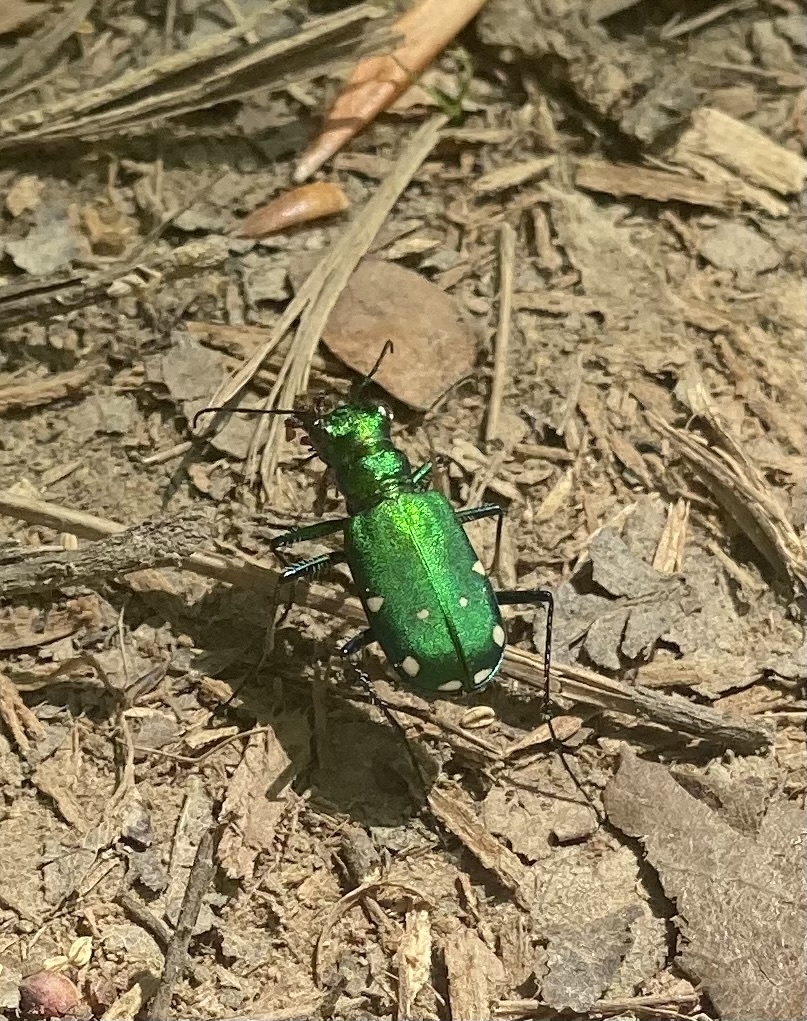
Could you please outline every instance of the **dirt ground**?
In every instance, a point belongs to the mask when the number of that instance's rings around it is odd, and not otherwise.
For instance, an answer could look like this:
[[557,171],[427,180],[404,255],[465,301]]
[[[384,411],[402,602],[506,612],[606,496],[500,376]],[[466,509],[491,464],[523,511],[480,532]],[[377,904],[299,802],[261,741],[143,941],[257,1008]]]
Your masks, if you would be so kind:
[[[288,70],[276,55],[247,87],[233,70],[211,109],[214,72],[235,54],[346,10],[340,3],[171,3],[76,0],[68,6],[17,0],[0,10],[0,275],[0,1017],[32,1017],[30,976],[45,970],[79,1017],[173,1017],[275,1019],[714,1018],[782,1021],[805,1013],[804,791],[805,227],[803,207],[807,17],[796,0],[723,3],[492,0],[411,91],[316,175],[342,186],[351,204],[342,214],[257,240],[242,237],[242,218],[290,188],[295,162],[337,89],[333,40]],[[255,468],[256,418],[234,417],[194,436],[191,419],[257,351],[267,355],[246,378],[245,404],[265,399],[283,366],[298,374],[319,334],[309,388],[340,394],[394,340],[374,392],[394,407],[396,443],[461,507],[496,501],[508,509],[497,584],[554,591],[552,737],[542,713],[543,609],[507,607],[509,646],[498,684],[469,700],[426,699],[394,682],[374,648],[364,659],[386,716],[331,654],[363,625],[344,571],[297,588],[294,607],[272,630],[278,560],[268,543],[283,528],[343,513],[343,502],[296,437],[270,433],[271,463]],[[331,315],[317,319],[334,280],[316,269],[327,256],[362,261]],[[495,526],[483,520],[467,528],[483,563],[492,564]],[[295,328],[266,353],[285,311],[299,298]],[[396,173],[401,197],[372,206]],[[367,21],[338,43],[349,57]],[[171,79],[165,61],[184,54],[186,68]],[[299,556],[335,548],[324,539]]]

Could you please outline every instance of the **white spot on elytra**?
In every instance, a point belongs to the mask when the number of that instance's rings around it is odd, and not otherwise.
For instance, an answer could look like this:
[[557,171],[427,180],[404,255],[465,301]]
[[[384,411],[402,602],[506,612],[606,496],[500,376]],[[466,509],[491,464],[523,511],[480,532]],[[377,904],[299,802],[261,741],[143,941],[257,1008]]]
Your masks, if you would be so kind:
[[474,683],[478,685],[485,681],[490,675],[491,671],[488,668],[478,671],[474,674]]
[[430,614],[429,610],[424,608],[417,612],[416,617],[421,620],[426,620]]
[[451,680],[439,686],[436,690],[448,692],[461,690],[463,686],[462,680]]
[[498,646],[503,647],[506,640],[506,635],[502,625],[496,624],[493,629],[492,636],[493,640]]
[[379,611],[383,604],[385,598],[378,596],[374,596],[367,599],[367,606],[370,611],[374,613]]
[[410,656],[407,656],[402,662],[401,666],[403,670],[408,676],[413,677],[419,673],[420,669],[420,665],[417,660]]
[[484,567],[481,562],[482,561],[477,560],[474,564],[472,568],[473,572],[485,576],[485,571]]
[[459,605],[463,608],[467,607],[468,605],[468,599],[464,596],[459,598]]

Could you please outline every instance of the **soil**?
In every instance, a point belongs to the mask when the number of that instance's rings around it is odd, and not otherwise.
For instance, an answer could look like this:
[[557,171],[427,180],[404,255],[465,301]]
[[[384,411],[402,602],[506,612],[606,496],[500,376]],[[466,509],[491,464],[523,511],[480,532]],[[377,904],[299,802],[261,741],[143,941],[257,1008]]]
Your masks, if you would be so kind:
[[[0,1017],[34,1017],[22,979],[44,969],[72,980],[80,1017],[150,1017],[161,976],[171,1017],[281,1019],[612,1017],[805,1018],[804,1009],[804,519],[805,13],[797,2],[536,4],[493,0],[404,97],[317,175],[343,187],[348,210],[256,241],[239,235],[242,218],[290,188],[295,162],[337,89],[335,74],[308,73],[169,119],[132,120],[133,91],[119,91],[123,120],[100,132],[77,102],[173,52],[189,54],[266,4],[91,3],[72,29],[64,12],[21,0],[0,16],[1,61],[0,416]],[[369,391],[392,406],[396,442],[460,508],[494,501],[507,509],[495,586],[554,592],[552,734],[543,713],[544,608],[506,607],[510,650],[497,683],[470,699],[433,699],[401,687],[374,646],[364,656],[373,698],[334,653],[363,626],[345,568],[298,589],[288,614],[273,587],[278,566],[339,547],[330,537],[275,556],[269,541],[286,528],[344,515],[344,502],[298,436],[271,437],[277,471],[254,472],[255,418],[234,416],[194,430],[193,416],[266,341],[322,256],[334,250],[405,155],[415,133],[441,112],[452,116],[359,257],[365,257],[326,324],[311,367],[310,389],[344,396],[391,338],[395,349]],[[292,34],[340,5],[310,2],[241,26],[247,42]],[[255,407],[270,392],[284,357],[300,353],[302,330],[289,335],[249,378],[244,403]],[[479,520],[467,529],[483,564],[493,563],[495,524]],[[215,843],[210,883],[194,862],[204,833]],[[218,557],[232,583],[216,579],[192,554]],[[180,908],[199,908],[184,951]],[[115,547],[108,533],[149,522]]]

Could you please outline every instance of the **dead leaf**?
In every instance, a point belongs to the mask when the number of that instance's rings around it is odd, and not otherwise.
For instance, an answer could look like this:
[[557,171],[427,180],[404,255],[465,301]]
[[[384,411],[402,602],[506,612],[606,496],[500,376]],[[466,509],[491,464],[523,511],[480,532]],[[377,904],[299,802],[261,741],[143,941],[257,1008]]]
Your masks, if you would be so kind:
[[534,919],[546,939],[546,972],[540,982],[542,999],[558,1008],[576,1003],[584,1010],[610,989],[638,988],[651,980],[668,956],[666,919],[658,915],[640,881],[642,867],[633,850],[626,847],[614,847],[582,869],[580,856],[555,852],[551,861],[533,866],[538,886]]
[[554,933],[550,929],[546,963],[548,972],[541,985],[541,999],[557,1009],[570,1008],[574,1011],[587,1012],[613,981],[622,962],[633,941],[630,925],[640,914],[640,908],[636,906],[621,909],[594,920],[570,919]]
[[137,225],[134,219],[125,215],[114,206],[108,204],[86,205],[82,211],[82,219],[85,232],[93,251],[100,255],[119,256],[125,252],[137,232]]
[[[255,861],[260,852],[273,846],[278,822],[286,808],[286,792],[299,767],[287,752],[272,729],[251,736],[241,760],[230,782],[221,813],[230,820],[219,844],[218,857],[223,868],[232,879],[243,879],[251,877]],[[302,718],[284,717],[284,728],[297,730],[296,739],[306,724]]]
[[355,372],[368,373],[387,341],[392,341],[395,350],[386,356],[373,380],[397,399],[419,410],[425,410],[452,385],[472,370],[476,354],[477,340],[474,331],[454,299],[415,272],[382,260],[364,259],[354,272],[327,321],[322,338],[327,348]]
[[603,528],[591,541],[589,551],[592,567],[592,576],[594,583],[614,597],[623,596],[633,599],[669,592],[677,587],[677,583],[667,575],[660,573],[631,552],[628,546],[612,528]]
[[6,250],[17,267],[34,276],[46,276],[69,267],[74,260],[85,254],[85,241],[77,234],[64,210],[54,207],[40,207],[37,211],[35,225],[24,239],[6,242]]
[[483,802],[482,811],[485,825],[493,834],[505,838],[517,854],[534,862],[552,857],[560,835],[570,832],[585,834],[595,831],[597,825],[593,810],[586,804],[575,803],[575,789],[568,775],[560,768],[553,768],[551,782],[536,768],[531,766],[519,772],[519,786],[511,789],[500,786],[493,787]]
[[805,889],[802,842],[804,825],[803,812],[796,804],[777,804],[765,818],[756,838],[738,832],[708,806],[685,791],[661,765],[644,762],[625,749],[618,773],[604,791],[604,804],[611,822],[625,833],[642,841],[648,862],[657,870],[666,895],[677,905],[676,924],[682,936],[681,966],[703,987],[723,1021],[743,1021],[751,1017],[763,1021],[802,1021],[807,993],[804,968],[805,922]]

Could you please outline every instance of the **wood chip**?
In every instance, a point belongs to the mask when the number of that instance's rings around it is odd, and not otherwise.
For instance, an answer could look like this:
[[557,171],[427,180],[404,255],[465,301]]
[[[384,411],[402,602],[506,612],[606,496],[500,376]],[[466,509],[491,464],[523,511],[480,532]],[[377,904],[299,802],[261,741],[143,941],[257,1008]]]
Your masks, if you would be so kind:
[[479,195],[493,194],[522,185],[542,175],[556,163],[556,156],[548,156],[509,165],[499,168],[472,180],[471,187],[474,192]]
[[565,507],[571,497],[574,486],[574,468],[570,467],[564,473],[560,475],[547,494],[535,510],[532,523],[536,525],[551,519]]
[[398,971],[398,1003],[397,1018],[401,1021],[413,1021],[417,1016],[415,1003],[418,993],[429,980],[431,971],[431,926],[428,912],[423,909],[407,912],[404,935],[395,957]]
[[26,756],[30,751],[30,744],[27,734],[36,739],[43,737],[46,732],[44,727],[31,710],[25,705],[14,684],[4,673],[0,672],[0,720],[4,723],[11,735],[13,741],[21,752]]
[[79,396],[86,390],[91,381],[106,371],[106,365],[98,363],[84,366],[64,372],[56,373],[34,380],[0,387],[0,415],[8,411],[42,406],[65,398]]
[[444,957],[447,975],[451,1017],[458,1020],[489,1018],[491,1001],[495,993],[495,988],[505,977],[502,963],[476,933],[464,926],[458,926],[443,942]]
[[679,144],[668,154],[669,158],[695,172],[705,182],[716,186],[722,184],[737,200],[752,208],[760,209],[772,217],[783,218],[789,215],[789,205],[773,195],[766,189],[752,184],[714,160],[690,151]]
[[691,115],[691,126],[680,138],[674,152],[691,153],[713,159],[754,183],[786,195],[799,193],[803,189],[807,168],[807,161],[804,157],[781,146],[757,129],[713,108],[700,108]]
[[676,393],[690,408],[692,412],[705,418],[718,440],[718,444],[708,444],[697,434],[676,428],[651,411],[647,413],[652,424],[670,440],[704,480],[711,494],[730,515],[772,569],[777,579],[790,579],[795,591],[800,591],[807,581],[807,564],[802,544],[797,533],[764,475],[745,453],[740,443],[723,419],[700,378],[691,373],[686,385],[679,385]]
[[492,872],[503,886],[511,892],[516,903],[527,911],[533,901],[532,884],[529,872],[516,855],[502,844],[474,818],[468,809],[440,790],[432,789],[428,797],[430,809],[438,820],[458,838],[486,869]]
[[695,177],[636,166],[621,165],[595,159],[585,159],[578,162],[575,174],[575,182],[578,187],[619,197],[635,196],[659,202],[681,202],[693,205],[725,209],[736,205],[736,199],[725,184],[706,182]]
[[652,568],[664,573],[676,573],[682,571],[684,554],[688,533],[690,502],[682,497],[668,507],[665,525],[657,545],[652,562]]

